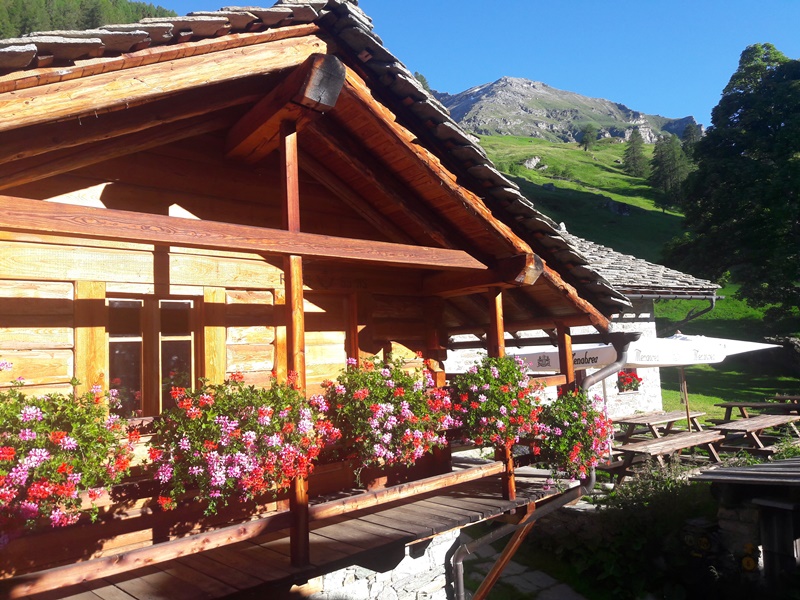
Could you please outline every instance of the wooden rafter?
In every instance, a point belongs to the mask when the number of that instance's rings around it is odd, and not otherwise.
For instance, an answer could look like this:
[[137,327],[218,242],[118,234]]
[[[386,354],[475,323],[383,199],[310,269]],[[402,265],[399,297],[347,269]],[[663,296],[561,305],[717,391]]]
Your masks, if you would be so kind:
[[211,86],[124,110],[98,114],[83,118],[77,118],[7,131],[0,133],[0,164],[28,158],[39,155],[108,140],[147,130],[155,131],[149,135],[157,135],[162,128],[168,124],[216,112],[223,109],[255,102],[263,95],[264,81],[253,78],[221,85]]
[[[418,231],[437,244],[447,248],[470,247],[468,243],[457,235],[455,231],[440,224],[442,219],[427,206],[414,197],[412,193],[388,171],[386,165],[364,151],[363,146],[355,142],[346,130],[327,120],[312,123],[308,130],[314,137],[314,146],[331,155],[346,168],[364,177],[379,198],[384,211],[398,211],[404,219],[408,219]],[[312,147],[306,150],[312,152]]]
[[424,295],[446,297],[458,295],[467,295],[486,291],[491,287],[509,287],[533,285],[543,271],[544,265],[540,258],[535,255],[521,255],[507,259],[502,259],[496,262],[493,269],[478,277],[473,274],[465,278],[459,274],[439,274],[427,277],[423,289]]
[[480,198],[473,193],[459,185],[454,175],[444,168],[436,157],[417,142],[414,135],[399,124],[391,111],[375,99],[361,78],[353,71],[348,69],[346,82],[341,95],[356,103],[376,120],[387,135],[394,137],[398,143],[398,150],[403,152],[419,164],[426,176],[436,181],[458,206],[467,208],[469,214],[480,222],[481,231],[489,230],[498,242],[510,250],[509,254],[533,254],[530,246],[513,233],[509,227],[495,218]]
[[0,229],[18,232],[29,232],[169,245],[230,251],[243,251],[284,256],[294,255],[425,269],[466,269],[481,272],[487,267],[463,251],[342,238],[215,222],[200,221],[107,209],[90,208],[5,196],[0,196]]
[[337,197],[368,221],[375,229],[391,241],[398,243],[413,244],[415,240],[386,217],[365,199],[350,188],[334,173],[309,153],[300,151],[300,164],[301,168],[315,178]]
[[120,137],[94,142],[78,148],[68,148],[0,165],[0,190],[4,190],[117,158],[179,140],[227,128],[231,126],[238,118],[240,109],[233,107],[213,116],[203,115],[166,125],[156,133],[147,130]]

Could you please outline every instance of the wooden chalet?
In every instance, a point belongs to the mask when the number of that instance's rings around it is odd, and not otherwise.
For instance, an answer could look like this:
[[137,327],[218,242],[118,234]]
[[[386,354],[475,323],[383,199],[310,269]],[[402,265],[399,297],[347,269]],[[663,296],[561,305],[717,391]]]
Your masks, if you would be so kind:
[[[13,377],[24,377],[29,393],[71,392],[74,377],[82,391],[95,384],[125,386],[142,417],[156,417],[169,400],[167,392],[177,376],[220,382],[235,371],[257,385],[295,370],[309,392],[343,368],[347,357],[408,349],[435,361],[443,359],[451,334],[479,333],[491,354],[502,354],[505,338],[519,330],[544,329],[558,338],[566,357],[573,327],[591,325],[600,332],[608,330],[608,316],[627,303],[491,163],[475,140],[463,132],[373,33],[371,21],[353,2],[331,1],[280,2],[272,8],[234,9],[83,32],[52,32],[0,43],[0,268],[0,359],[13,363]],[[542,493],[516,493],[504,462],[456,472],[446,456],[439,458],[433,479],[328,503],[315,499],[340,484],[312,482],[310,492],[296,485],[291,498],[234,510],[211,522],[190,506],[179,516],[164,516],[141,489],[106,508],[101,523],[17,538],[0,552],[8,597],[23,597],[68,584],[77,597],[103,597],[97,585],[120,585],[172,560],[156,576],[189,585],[216,546],[227,547],[214,560],[233,560],[229,544],[258,540],[258,557],[284,563],[215,587],[226,592],[289,576],[299,581],[349,557],[342,537],[321,560],[314,522],[328,517],[355,524],[356,511],[393,501],[407,507],[462,482],[488,483],[493,501],[440,509],[437,526],[382,542],[406,545],[471,521],[506,515],[542,499]],[[290,530],[290,557],[268,546]],[[575,375],[566,372],[557,382],[569,383]],[[496,478],[505,472],[505,494]]]

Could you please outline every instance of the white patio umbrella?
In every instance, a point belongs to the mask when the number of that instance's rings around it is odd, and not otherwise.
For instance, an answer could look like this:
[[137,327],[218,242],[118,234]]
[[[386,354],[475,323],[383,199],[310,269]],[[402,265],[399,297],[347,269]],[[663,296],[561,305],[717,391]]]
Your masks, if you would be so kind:
[[[687,420],[689,411],[688,396],[684,367],[690,365],[719,363],[729,356],[741,353],[780,347],[780,345],[751,342],[729,339],[677,333],[667,338],[642,338],[630,344],[625,367],[636,368],[665,367],[678,366],[682,399],[687,411]],[[574,369],[599,368],[616,361],[616,353],[610,344],[595,344],[593,345],[574,345],[573,350]],[[509,347],[508,352],[521,357],[529,364],[531,372],[542,372],[561,371],[557,350],[547,351],[536,351],[528,348],[514,349]]]
[[[636,368],[682,366],[719,363],[728,356],[741,353],[779,347],[779,345],[676,333],[668,338],[642,338],[630,344],[625,367]],[[573,362],[575,369],[598,368],[616,361],[616,352],[611,344],[575,344],[573,348]],[[537,350],[530,348],[516,349],[509,347],[507,352],[521,357],[528,363],[531,372],[560,372],[560,364],[557,350]]]

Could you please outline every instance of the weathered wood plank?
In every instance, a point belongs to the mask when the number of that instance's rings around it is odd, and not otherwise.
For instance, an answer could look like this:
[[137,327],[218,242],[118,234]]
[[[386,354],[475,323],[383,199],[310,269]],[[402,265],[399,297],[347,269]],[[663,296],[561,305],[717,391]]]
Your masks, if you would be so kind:
[[223,383],[227,369],[226,324],[226,293],[224,288],[215,288],[209,287],[204,289],[204,298],[202,306],[202,317],[200,321],[203,325],[204,335],[204,377],[213,384]]
[[[62,245],[50,245],[23,243],[11,243],[0,245],[0,279],[38,279],[43,281],[92,280],[104,281],[108,284],[154,284],[154,261],[152,252],[143,252],[96,248],[78,248]],[[281,285],[282,274],[280,270],[264,261],[230,259],[170,252],[169,257],[171,283],[175,285],[205,285],[211,279],[221,286],[230,287],[273,287]]]
[[275,72],[298,65],[313,53],[325,53],[328,45],[318,37],[310,36],[304,38],[275,41],[252,46],[187,57],[177,61],[139,66],[128,70],[125,75],[125,85],[120,85],[120,75],[117,71],[64,82],[52,87],[46,95],[36,88],[16,91],[0,95],[0,131],[29,126],[55,120],[90,116],[95,113],[118,109],[159,98],[171,93],[200,88],[212,84],[244,78],[249,76]]
[[0,228],[11,231],[34,232],[106,239],[120,239],[161,244],[167,239],[174,245],[203,248],[260,252],[268,254],[305,256],[420,268],[485,270],[485,266],[463,251],[412,246],[370,241],[338,238],[314,234],[296,233],[264,228],[133,213],[126,211],[51,204],[43,202],[0,195]]
[[106,338],[106,330],[108,319],[108,311],[105,300],[106,294],[105,284],[101,282],[78,281],[75,285],[75,312],[74,316],[75,330],[75,376],[80,382],[76,389],[79,394],[87,393],[94,385],[100,385],[105,388],[110,384],[105,372],[109,361],[109,350]]
[[28,384],[35,386],[67,383],[74,377],[74,355],[72,350],[62,349],[27,350],[19,351],[3,350],[3,360],[13,363],[13,370],[5,373],[9,379],[16,379],[21,377]]

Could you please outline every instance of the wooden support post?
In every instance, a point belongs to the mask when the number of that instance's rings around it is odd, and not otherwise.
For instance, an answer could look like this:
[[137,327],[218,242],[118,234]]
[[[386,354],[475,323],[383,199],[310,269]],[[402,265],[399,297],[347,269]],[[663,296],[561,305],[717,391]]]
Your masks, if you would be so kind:
[[487,350],[490,356],[497,357],[505,356],[504,324],[502,300],[502,292],[500,288],[492,288],[488,294],[490,307],[490,326],[487,337]]
[[[534,526],[535,521],[531,521],[515,531],[508,543],[491,569],[487,574],[472,597],[472,600],[485,600],[492,589],[499,579],[504,569],[511,560],[520,546]],[[535,504],[529,504],[526,519],[531,519],[535,510]]]
[[202,324],[203,330],[202,376],[212,384],[222,384],[225,380],[227,366],[225,312],[226,294],[224,288],[204,287],[203,316]]
[[[302,257],[295,255],[289,255],[283,260],[284,268],[286,299],[287,337],[286,344],[288,370],[296,376],[296,386],[305,391],[306,383],[305,354],[305,332]],[[294,233],[300,233],[299,170],[297,132],[295,122],[283,121],[280,126],[280,148],[283,190],[284,194],[284,224],[287,231]],[[310,564],[310,539],[308,493],[308,481],[299,477],[292,481],[290,501],[292,517],[290,540],[291,563],[295,566],[300,567]]]
[[358,305],[358,295],[355,293],[351,293],[344,299],[346,320],[346,353],[349,358],[360,359],[359,332]]
[[88,392],[93,385],[109,386],[110,382],[105,380],[109,362],[108,345],[106,340],[107,310],[105,303],[106,285],[100,282],[77,281],[75,285],[75,306],[74,311],[75,333],[75,377],[81,382],[76,391],[79,395]]
[[569,328],[562,323],[557,323],[558,346],[560,367],[561,373],[565,376],[566,380],[565,389],[574,389],[576,380],[573,357],[572,344],[572,337]]
[[[489,292],[490,318],[490,325],[487,335],[487,351],[490,357],[505,357],[504,324],[502,298],[502,291],[498,288],[491,288]],[[515,500],[516,494],[513,455],[511,446],[496,449],[496,460],[502,461],[505,465],[505,470],[502,479],[504,500]]]

